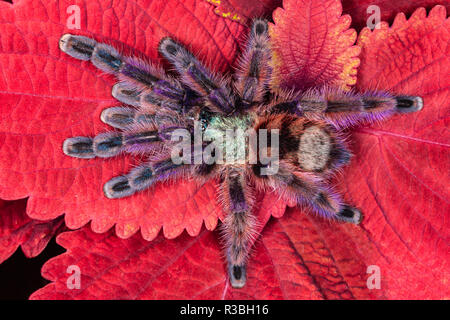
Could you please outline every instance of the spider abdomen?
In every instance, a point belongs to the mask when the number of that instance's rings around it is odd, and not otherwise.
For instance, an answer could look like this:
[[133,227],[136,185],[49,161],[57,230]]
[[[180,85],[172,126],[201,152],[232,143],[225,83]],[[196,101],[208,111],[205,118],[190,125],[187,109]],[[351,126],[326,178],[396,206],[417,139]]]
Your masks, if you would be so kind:
[[274,151],[279,151],[279,158],[288,160],[302,171],[320,173],[329,173],[337,170],[345,164],[349,162],[351,155],[341,134],[334,128],[322,121],[310,120],[306,118],[294,116],[284,113],[279,113],[275,115],[264,116],[259,119],[256,130],[266,129],[270,132],[274,130],[279,130],[279,147],[271,146]]
[[319,126],[312,126],[305,129],[299,139],[298,154],[298,161],[300,166],[306,171],[314,171],[323,170],[330,159],[331,141],[331,137],[324,129]]

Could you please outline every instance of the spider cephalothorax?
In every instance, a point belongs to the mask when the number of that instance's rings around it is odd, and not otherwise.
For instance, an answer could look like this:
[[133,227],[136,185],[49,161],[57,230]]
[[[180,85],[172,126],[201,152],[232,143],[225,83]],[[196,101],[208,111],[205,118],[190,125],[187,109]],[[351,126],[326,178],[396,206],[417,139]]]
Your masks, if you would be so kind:
[[[413,112],[422,109],[422,99],[418,97],[396,96],[383,92],[354,93],[328,87],[319,88],[305,92],[286,92],[273,86],[272,58],[267,21],[258,19],[253,22],[247,43],[233,79],[226,79],[210,72],[183,46],[171,38],[162,38],[158,51],[175,67],[178,77],[169,76],[161,69],[139,59],[123,56],[110,46],[86,37],[67,34],[60,38],[60,49],[75,58],[89,60],[99,69],[116,75],[120,82],[113,87],[112,95],[126,105],[104,109],[100,120],[119,130],[100,134],[95,137],[73,137],[64,141],[63,150],[66,155],[79,158],[112,157],[124,152],[146,157],[147,161],[124,175],[114,177],[104,185],[104,194],[111,199],[122,198],[148,188],[157,182],[173,178],[193,178],[202,182],[212,178],[220,181],[220,199],[227,214],[223,222],[223,227],[230,280],[233,287],[242,287],[246,280],[246,260],[255,237],[256,221],[253,212],[255,205],[255,192],[270,190],[278,194],[283,200],[309,206],[312,211],[324,217],[358,224],[362,218],[360,211],[344,203],[329,184],[329,177],[350,160],[350,154],[340,131],[355,124],[382,119],[394,113]],[[229,131],[246,132],[241,140],[232,139],[226,135]],[[263,142],[259,132],[265,132],[276,139]],[[247,132],[256,133],[255,143],[249,143],[253,136]],[[185,138],[181,144],[174,136]]]

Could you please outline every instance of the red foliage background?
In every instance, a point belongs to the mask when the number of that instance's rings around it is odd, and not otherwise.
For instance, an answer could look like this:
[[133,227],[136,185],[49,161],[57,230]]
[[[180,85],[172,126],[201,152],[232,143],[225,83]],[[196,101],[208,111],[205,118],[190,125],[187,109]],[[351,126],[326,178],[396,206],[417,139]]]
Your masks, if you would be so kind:
[[[126,171],[136,160],[123,157],[109,161],[68,159],[60,150],[64,138],[78,135],[94,135],[108,129],[99,119],[101,109],[119,104],[111,96],[112,77],[102,74],[87,62],[77,61],[58,51],[58,38],[65,32],[87,35],[160,63],[155,47],[163,36],[170,35],[189,45],[215,71],[230,71],[247,29],[242,25],[214,14],[214,6],[202,0],[141,1],[59,1],[54,4],[28,0],[17,1],[13,5],[0,1],[0,198],[14,200],[29,197],[25,214],[25,202],[0,202],[0,259],[5,260],[20,244],[27,256],[37,255],[45,246],[49,238],[63,229],[62,216],[69,229],[81,229],[60,234],[58,243],[68,250],[44,265],[42,275],[53,282],[33,294],[32,299],[359,299],[394,298],[448,298],[449,133],[449,21],[444,6],[434,7],[428,14],[420,8],[407,20],[403,14],[398,15],[391,27],[384,22],[379,30],[362,29],[355,46],[356,32],[350,28],[350,16],[342,16],[342,4],[337,0],[283,0],[283,7],[274,10],[271,28],[280,85],[301,88],[330,84],[348,88],[355,84],[358,90],[385,89],[424,97],[425,108],[419,113],[356,129],[352,135],[353,161],[337,182],[347,200],[364,210],[365,218],[361,226],[330,223],[307,214],[303,209],[288,209],[271,194],[261,195],[258,215],[263,229],[249,264],[249,279],[245,289],[236,290],[229,287],[217,232],[215,229],[222,210],[215,200],[214,183],[199,186],[191,182],[167,184],[124,200],[112,201],[103,197],[101,185],[112,177]],[[264,1],[262,7],[243,5],[240,1],[223,1],[219,6],[246,18],[267,14],[280,3]],[[355,27],[361,28],[365,2],[343,1],[344,13],[353,14]],[[82,271],[81,290],[67,290],[67,267],[75,263]],[[81,30],[67,30],[67,6],[77,4],[81,8]],[[368,290],[366,266],[375,265],[381,269],[381,290]],[[378,0],[384,17],[392,17],[396,8],[412,12],[418,7],[401,2],[398,8]]]

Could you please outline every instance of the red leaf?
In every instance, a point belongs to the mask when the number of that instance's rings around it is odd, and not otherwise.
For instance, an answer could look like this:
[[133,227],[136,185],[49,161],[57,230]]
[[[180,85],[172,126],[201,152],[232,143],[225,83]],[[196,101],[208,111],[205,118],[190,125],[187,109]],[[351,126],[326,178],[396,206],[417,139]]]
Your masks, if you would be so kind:
[[[343,12],[350,15],[353,21],[351,26],[359,30],[367,26],[367,20],[372,14],[372,10],[369,15],[367,11],[368,6],[377,5],[380,9],[381,21],[392,22],[397,13],[402,12],[407,15],[412,14],[417,8],[422,7],[429,9],[436,5],[444,4],[446,1],[438,0],[398,0],[394,1],[390,0],[342,0]],[[450,9],[450,5],[447,1],[446,7],[448,12]]]
[[[184,234],[173,240],[166,240],[161,237],[152,242],[143,241],[138,235],[126,240],[115,237],[111,232],[101,235],[95,234],[87,228],[75,232],[65,233],[58,237],[58,243],[68,249],[67,253],[61,255],[47,262],[43,268],[43,275],[53,282],[34,293],[30,299],[250,299],[296,299],[375,298],[380,292],[368,290],[366,286],[366,269],[363,253],[357,255],[352,249],[352,244],[337,224],[332,226],[293,209],[281,219],[276,219],[265,228],[261,238],[257,243],[253,256],[249,263],[249,272],[246,286],[242,289],[234,289],[229,286],[217,234],[203,230],[198,237],[192,238]],[[76,264],[81,270],[81,289],[67,289],[67,282],[70,275],[66,271],[69,266]],[[346,226],[351,230],[358,229],[353,226]]]
[[[359,40],[362,50],[358,89],[380,88],[424,97],[425,107],[420,113],[395,118],[382,124],[358,129],[353,136],[354,159],[345,174],[342,186],[348,201],[360,207],[366,215],[361,227],[327,223],[293,208],[281,219],[274,220],[266,226],[249,262],[249,278],[245,289],[235,290],[229,287],[217,234],[204,229],[194,239],[185,234],[174,240],[166,240],[161,236],[151,243],[137,235],[125,240],[115,237],[113,231],[100,235],[94,233],[88,228],[60,235],[59,242],[69,251],[51,260],[44,266],[43,275],[53,282],[35,293],[31,298],[105,298],[178,298],[255,299],[304,298],[447,298],[450,293],[448,287],[448,212],[449,150],[448,59],[449,24],[443,7],[436,7],[426,19],[424,10],[418,10],[408,22],[401,14],[391,28],[384,24],[376,31],[363,30]],[[37,39],[41,31],[42,19],[26,16],[35,13],[20,7],[25,1],[15,5],[17,10],[0,10],[0,68],[9,75],[18,74],[13,64],[26,63],[30,75],[39,74],[42,81],[32,82],[37,89],[32,89],[11,76],[7,83],[0,77],[0,94],[8,104],[0,106],[1,115],[0,156],[7,161],[0,166],[0,194],[12,198],[21,194],[37,195],[29,210],[34,214],[40,211],[57,215],[64,210],[72,210],[72,217],[77,217],[76,206],[82,213],[83,223],[93,218],[92,225],[112,226],[112,221],[132,206],[107,211],[104,202],[85,198],[93,193],[89,178],[96,176],[104,183],[112,172],[101,164],[73,169],[61,157],[39,157],[60,149],[59,131],[70,137],[72,132],[66,132],[67,119],[90,118],[85,124],[75,123],[76,132],[84,134],[94,133],[103,128],[98,121],[99,111],[111,103],[109,93],[111,81],[105,82],[94,77],[96,71],[86,64],[78,64],[59,55],[56,47],[49,46],[49,53],[40,56]],[[285,0],[285,10],[278,9],[272,31],[277,41],[287,34],[289,39],[294,39],[300,29],[287,24],[309,21],[334,32],[328,33],[323,29],[307,33],[325,41],[324,49],[336,45],[347,62],[355,62],[350,32],[346,31],[349,21],[341,17],[341,10],[336,1],[324,1],[326,10],[305,5],[308,1]],[[339,83],[335,75],[347,73],[347,80],[354,76],[351,72],[357,65],[351,63],[338,72],[330,67],[342,64],[334,53],[327,56],[331,62],[323,67],[332,69],[334,76],[316,79],[318,83],[305,76],[304,80],[315,86],[325,83],[352,85],[349,81]],[[38,71],[45,68],[57,74],[76,74],[56,96],[49,95],[44,80],[55,83]],[[278,217],[284,212],[284,204],[272,205],[275,201],[267,196],[258,214],[263,226],[271,214]],[[81,290],[67,290],[67,266],[77,264],[82,272]],[[366,285],[368,265],[381,267],[381,290],[369,290]],[[77,106],[67,99],[67,92],[81,90],[73,84],[79,82],[82,76],[87,79]],[[67,189],[72,187],[74,179],[65,180],[69,170],[85,172],[76,181],[79,188],[67,197]],[[236,25],[218,22],[218,28],[207,29],[214,34]],[[55,17],[55,10],[44,11],[36,4],[34,8],[43,17]],[[10,94],[8,84],[12,88],[24,87],[26,95]],[[107,27],[91,27],[109,33],[114,28],[106,22]],[[181,194],[186,185],[167,187]],[[121,26],[121,38],[126,45],[135,46],[123,34]],[[154,47],[150,45],[139,50],[150,55]],[[295,50],[286,56],[305,60]],[[314,18],[297,16],[303,12],[313,13]],[[64,107],[79,114],[62,114]],[[115,164],[115,168],[125,169],[126,162]],[[47,43],[57,40],[58,29]],[[294,3],[313,10],[298,10]],[[56,72],[59,68],[71,68],[70,72]],[[40,102],[46,94],[53,102]],[[218,213],[210,213],[215,226]],[[53,29],[62,28],[58,23],[49,24]],[[133,233],[119,228],[119,235]],[[127,226],[124,220],[117,219],[118,225]],[[89,103],[88,112],[79,106]],[[58,113],[58,121],[48,121]],[[52,129],[42,134],[40,127]],[[288,69],[302,76],[296,68]],[[38,110],[36,114],[26,114],[31,110]],[[60,99],[62,108],[53,101]],[[96,84],[97,90],[91,90],[92,83]],[[52,113],[50,107],[56,108],[59,112]],[[116,214],[111,220],[107,212]],[[31,160],[38,157],[37,165]],[[206,205],[198,202],[201,209]]]
[[217,7],[213,11],[220,16],[247,25],[251,19],[258,17],[269,17],[275,8],[280,7],[282,0],[205,0]]
[[274,62],[276,66],[278,80],[282,86],[302,90],[327,84],[347,88],[356,83],[356,74],[359,63],[358,55],[361,49],[357,46],[353,46],[356,39],[356,32],[352,29],[348,29],[351,22],[350,16],[342,16],[342,7],[339,0],[314,1],[310,0],[283,0],[283,8],[275,9],[273,16],[275,25],[270,25],[270,32],[275,52]]
[[450,23],[444,7],[438,6],[432,10],[427,18],[425,9],[418,9],[407,22],[403,14],[399,14],[391,28],[384,22],[381,29],[373,32],[367,29],[362,31],[358,43],[362,46],[361,61],[357,85],[360,90],[377,88],[390,90],[399,94],[418,95],[424,97],[424,109],[419,113],[394,117],[389,121],[358,130],[353,137],[355,157],[345,173],[345,187],[349,200],[364,210],[365,216],[363,227],[367,232],[367,240],[374,243],[381,254],[373,257],[371,263],[382,266],[387,288],[386,293],[390,298],[443,298],[448,295],[449,266],[450,258],[448,250],[450,224],[448,220],[450,192],[448,185],[450,178],[450,133],[448,129],[450,122],[450,105],[448,101],[450,82],[449,74],[450,60],[448,41],[450,34]]
[[[145,243],[135,237],[129,240],[119,240],[108,234],[103,242],[88,230],[66,234],[59,240],[69,251],[46,264],[43,275],[54,282],[34,294],[32,298],[216,298],[290,298],[396,298],[401,299],[444,298],[449,296],[448,284],[448,223],[444,214],[449,212],[447,183],[448,179],[449,140],[448,131],[449,106],[446,100],[448,93],[448,49],[446,45],[449,30],[443,7],[436,7],[426,20],[424,10],[418,10],[407,23],[401,14],[392,28],[386,26],[375,32],[363,31],[359,42],[363,47],[359,89],[367,89],[376,86],[398,92],[423,95],[425,102],[425,108],[417,115],[400,116],[380,125],[359,129],[355,134],[354,149],[356,156],[346,173],[344,187],[348,200],[362,208],[366,216],[361,227],[329,223],[306,215],[299,210],[292,209],[281,219],[275,220],[265,228],[249,265],[249,278],[247,286],[240,290],[230,290],[216,237],[205,231],[195,240],[184,235],[176,240]],[[86,284],[80,291],[68,290],[65,285],[67,266],[75,261],[88,266],[94,258],[98,261],[99,255],[106,258],[93,269],[88,268],[82,282]],[[381,289],[367,289],[367,269],[369,265],[379,266],[381,274]],[[117,282],[119,273],[142,275],[144,289],[135,282]],[[105,255],[106,251],[118,252],[112,258]],[[106,266],[110,266],[107,273],[97,273]]]
[[26,214],[25,210],[26,204],[26,199],[15,201],[0,201],[0,263],[9,258],[16,250],[20,245],[26,257],[32,258],[40,254],[53,236],[61,231],[61,227],[63,226],[63,222],[61,218],[46,222],[30,219]]
[[173,238],[181,234],[185,228],[190,235],[197,235],[204,221],[208,230],[214,229],[223,210],[215,203],[216,191],[213,182],[201,187],[186,181],[168,185],[160,185],[151,190],[120,201],[113,201],[103,196],[102,185],[111,178],[128,171],[131,165],[129,159],[122,157],[107,161],[96,159],[87,161],[66,157],[62,151],[62,143],[66,138],[79,135],[91,136],[108,129],[100,120],[99,114],[104,108],[119,104],[111,96],[112,77],[103,75],[91,64],[78,61],[62,53],[58,47],[58,39],[66,32],[79,33],[129,49],[134,48],[136,54],[144,54],[154,61],[158,61],[156,46],[162,37],[170,35],[189,45],[203,60],[208,61],[214,70],[227,71],[235,56],[238,37],[244,29],[240,25],[218,17],[212,11],[211,5],[202,0],[142,1],[138,4],[128,0],[115,1],[112,8],[109,1],[81,1],[81,30],[68,30],[65,24],[69,16],[66,11],[73,1],[43,2],[25,0],[12,5],[0,2],[0,68],[2,72],[0,78],[0,171],[0,197],[8,200],[30,196],[27,211],[30,217],[43,220],[53,219],[64,213],[67,227],[78,228],[91,221],[92,230],[103,233],[115,224],[117,234],[126,239],[139,229],[146,240],[155,238],[162,226],[166,237]]

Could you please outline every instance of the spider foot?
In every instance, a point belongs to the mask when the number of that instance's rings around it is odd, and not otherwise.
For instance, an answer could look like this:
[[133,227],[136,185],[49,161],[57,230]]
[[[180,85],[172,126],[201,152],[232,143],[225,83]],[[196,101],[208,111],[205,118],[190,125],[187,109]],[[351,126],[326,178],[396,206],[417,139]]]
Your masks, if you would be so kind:
[[69,34],[64,34],[59,41],[59,46],[62,51],[71,56],[77,59],[88,61],[91,57],[97,43],[95,40],[85,37],[81,36],[77,36]]
[[116,199],[131,196],[135,191],[130,185],[129,180],[127,176],[119,176],[113,178],[104,184],[103,190],[106,197],[110,199]]
[[237,265],[231,265],[230,263],[228,272],[229,274],[230,282],[233,288],[241,288],[245,286],[246,282],[246,266],[244,265],[241,266]]
[[68,34],[64,34],[60,39],[59,44],[60,49],[67,54],[75,58],[86,61],[89,60],[98,68],[106,72],[113,73],[117,71],[122,66],[122,59],[117,50],[110,46],[102,43],[98,43],[93,39],[87,37]]
[[116,99],[126,104],[138,107],[140,106],[140,93],[134,90],[127,87],[120,83],[118,83],[113,86],[112,91],[112,96]]
[[255,36],[259,36],[264,35],[268,33],[268,24],[267,20],[263,19],[256,19],[253,21],[252,28],[252,34]]
[[65,140],[63,144],[63,152],[67,155],[73,157],[84,159],[90,159],[95,157],[93,146],[93,139],[88,137],[73,137]]
[[363,215],[360,210],[356,209],[356,208],[345,205],[341,211],[336,215],[339,220],[355,224],[357,225],[360,224],[363,218]]
[[421,97],[417,96],[396,96],[395,98],[397,102],[396,109],[397,112],[402,113],[410,113],[420,111],[423,107],[423,100]]

